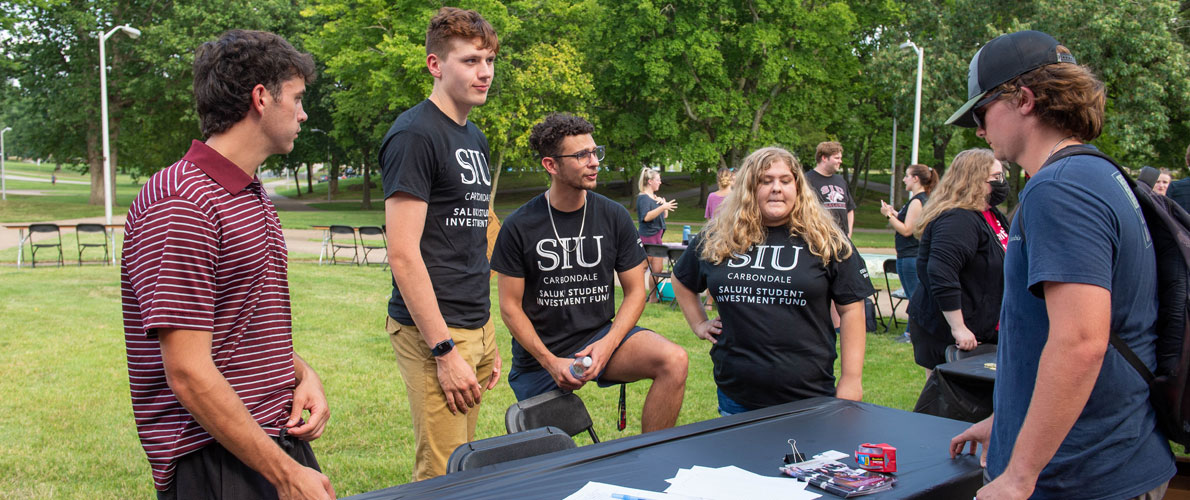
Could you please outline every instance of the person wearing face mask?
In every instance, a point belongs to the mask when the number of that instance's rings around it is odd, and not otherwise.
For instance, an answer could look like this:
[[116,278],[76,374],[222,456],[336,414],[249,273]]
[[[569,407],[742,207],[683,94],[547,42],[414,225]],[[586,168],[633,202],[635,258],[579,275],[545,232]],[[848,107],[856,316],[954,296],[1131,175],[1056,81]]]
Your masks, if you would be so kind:
[[947,345],[957,345],[960,350],[970,350],[982,343],[996,343],[998,338],[998,322],[1003,291],[1003,266],[1008,236],[1008,224],[1004,215],[996,207],[1007,199],[1008,189],[1001,164],[989,149],[970,149],[958,154],[940,181],[915,228],[915,234],[920,240],[917,263],[920,285],[911,298],[909,312],[915,361],[929,372],[943,361]]

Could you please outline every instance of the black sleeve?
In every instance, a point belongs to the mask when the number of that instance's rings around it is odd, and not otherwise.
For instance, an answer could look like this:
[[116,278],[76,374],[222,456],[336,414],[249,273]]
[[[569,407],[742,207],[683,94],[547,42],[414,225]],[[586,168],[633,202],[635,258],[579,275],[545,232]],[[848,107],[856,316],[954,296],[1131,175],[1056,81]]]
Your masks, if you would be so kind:
[[943,213],[930,223],[931,239],[930,252],[926,269],[930,280],[930,292],[941,311],[961,310],[962,296],[959,274],[967,262],[975,255],[979,240],[979,227],[974,225],[969,210],[954,209]]
[[493,252],[490,261],[491,269],[505,275],[520,278],[525,278],[525,253],[518,228],[518,218],[515,213],[508,217],[502,225],[493,248]]
[[835,271],[827,274],[833,277],[830,286],[830,292],[833,301],[838,304],[848,304],[862,300],[874,294],[875,290],[873,286],[864,260],[853,244],[852,253],[848,258],[841,261],[833,261],[831,265]]
[[847,193],[846,200],[846,208],[848,212],[853,212],[857,207],[853,196],[845,181],[844,180],[843,185],[844,192]]
[[381,149],[382,183],[386,199],[399,192],[407,193],[428,202],[435,177],[436,164],[431,144],[427,138],[409,131],[402,131],[394,134]]
[[699,256],[701,249],[701,234],[693,236],[687,249],[673,266],[672,277],[677,280],[688,289],[696,293],[701,293],[707,289],[706,274],[703,270],[703,263]]
[[611,203],[612,212],[611,217],[616,226],[617,252],[615,266],[616,272],[624,272],[634,268],[646,259],[639,233],[632,221],[627,209],[618,203]]

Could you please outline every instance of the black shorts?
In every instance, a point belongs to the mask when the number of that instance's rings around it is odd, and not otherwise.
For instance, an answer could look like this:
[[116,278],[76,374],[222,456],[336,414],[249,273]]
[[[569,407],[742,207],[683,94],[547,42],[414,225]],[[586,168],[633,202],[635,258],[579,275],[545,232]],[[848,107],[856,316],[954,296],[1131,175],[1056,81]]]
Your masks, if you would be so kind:
[[[275,489],[261,474],[246,465],[216,441],[199,450],[183,456],[175,460],[174,480],[168,490],[158,491],[158,500],[215,499],[231,500],[240,499],[258,499],[271,500],[279,498]],[[321,471],[309,443],[287,435],[282,429],[282,435],[274,439],[287,454],[300,464]]]

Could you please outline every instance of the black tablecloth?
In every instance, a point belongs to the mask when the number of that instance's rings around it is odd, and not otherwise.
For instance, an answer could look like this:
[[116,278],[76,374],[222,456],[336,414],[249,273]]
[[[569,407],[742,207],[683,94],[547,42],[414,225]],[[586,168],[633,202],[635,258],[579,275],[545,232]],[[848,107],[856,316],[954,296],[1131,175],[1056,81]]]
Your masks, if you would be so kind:
[[988,365],[996,363],[996,353],[992,352],[938,365],[923,389],[915,408],[917,412],[970,422],[977,422],[986,418],[992,413],[994,386],[996,371]]
[[809,456],[833,449],[852,455],[857,445],[865,442],[890,444],[897,448],[898,484],[890,491],[863,497],[875,499],[926,498],[948,499],[971,498],[983,482],[977,456],[964,456],[951,461],[947,449],[950,438],[968,428],[968,423],[832,398],[815,398],[707,421],[457,473],[349,497],[356,500],[370,500],[406,498],[561,499],[573,493],[591,480],[646,490],[663,491],[679,468],[736,466],[761,475],[778,477],[783,456],[790,451],[787,439],[797,439],[799,450]]

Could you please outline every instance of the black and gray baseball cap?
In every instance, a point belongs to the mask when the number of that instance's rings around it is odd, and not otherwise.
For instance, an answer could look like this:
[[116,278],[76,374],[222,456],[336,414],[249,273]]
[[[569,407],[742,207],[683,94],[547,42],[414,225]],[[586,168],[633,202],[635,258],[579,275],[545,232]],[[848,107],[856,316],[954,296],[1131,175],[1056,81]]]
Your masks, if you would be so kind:
[[1020,75],[1046,65],[1060,63],[1077,63],[1072,54],[1059,54],[1056,48],[1061,44],[1050,35],[1043,32],[1029,30],[1002,35],[985,44],[975,55],[970,62],[968,76],[968,100],[944,123],[951,125],[972,128],[976,127],[972,114],[974,106],[980,100],[992,89]]

